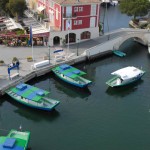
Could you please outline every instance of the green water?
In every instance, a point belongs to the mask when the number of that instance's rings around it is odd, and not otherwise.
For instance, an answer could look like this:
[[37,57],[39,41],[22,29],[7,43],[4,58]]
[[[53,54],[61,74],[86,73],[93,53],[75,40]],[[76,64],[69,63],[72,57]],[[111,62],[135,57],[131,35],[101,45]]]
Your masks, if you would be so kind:
[[[76,65],[76,67],[86,72],[87,72],[87,78],[93,81],[93,83],[88,89],[82,90],[72,87],[57,79],[54,75],[50,74],[34,79],[28,83],[51,92],[51,97],[60,100],[60,105],[52,112],[46,112],[30,109],[15,102],[10,97],[6,96],[2,97],[0,103],[0,129],[8,130],[12,129],[18,129],[21,124],[23,129],[31,131],[31,136],[30,145],[33,150],[108,150],[149,150],[150,146],[150,87],[149,89],[150,81],[150,59],[147,48],[130,40],[123,45],[121,49],[127,54],[126,57],[122,58],[114,56],[84,64]],[[117,89],[109,88],[105,83],[110,77],[111,72],[130,65],[137,67],[141,67],[147,72],[140,81],[132,85]],[[5,135],[7,132],[0,130],[0,135]]]

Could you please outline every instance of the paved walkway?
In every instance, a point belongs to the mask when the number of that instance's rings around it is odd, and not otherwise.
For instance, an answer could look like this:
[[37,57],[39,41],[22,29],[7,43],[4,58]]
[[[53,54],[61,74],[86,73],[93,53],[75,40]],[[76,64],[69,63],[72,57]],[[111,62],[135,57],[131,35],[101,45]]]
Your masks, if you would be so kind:
[[[31,65],[33,65],[33,62],[27,62],[27,59],[25,59],[29,56],[32,56],[32,48],[30,47],[9,47],[2,45],[0,45],[0,60],[4,60],[4,61],[6,65],[4,66],[0,66],[0,88],[1,88],[7,84],[13,82],[8,79],[8,71],[7,73],[8,66],[12,61],[13,57],[17,57],[19,59],[20,63],[20,71],[19,69],[20,76],[24,76],[31,72]],[[79,44],[78,52],[80,56],[85,50],[102,43],[112,39],[116,37],[124,34],[128,34],[128,32],[127,31],[123,29],[119,29],[109,33],[108,35],[108,33],[95,39],[93,39],[80,43]],[[39,47],[34,47],[33,51],[34,57],[35,62],[34,63],[42,61],[44,56],[48,56],[49,55],[49,51],[48,47],[44,47],[44,46],[41,47],[37,46]],[[68,46],[63,47],[64,51],[68,53],[72,53],[76,54],[72,57],[77,57],[77,44],[74,44],[69,46],[69,50],[68,51]],[[51,47],[50,50],[50,60],[51,64],[55,64],[54,54],[53,53],[56,48],[57,50],[57,47]],[[17,71],[13,69],[12,73]]]

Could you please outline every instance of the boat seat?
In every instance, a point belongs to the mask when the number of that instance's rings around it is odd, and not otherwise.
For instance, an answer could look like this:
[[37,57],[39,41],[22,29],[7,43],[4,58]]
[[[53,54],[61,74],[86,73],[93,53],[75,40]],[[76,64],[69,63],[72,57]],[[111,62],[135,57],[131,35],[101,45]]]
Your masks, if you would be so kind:
[[120,80],[118,77],[117,82],[116,84],[119,85],[121,84],[121,78]]
[[44,96],[46,94],[42,91],[38,91],[37,93],[36,91],[36,95],[40,96]]
[[11,80],[16,77],[19,76],[19,73],[15,73],[11,75],[10,76],[10,80]]
[[17,89],[21,91],[25,90],[27,87],[28,86],[24,84],[20,84],[16,86]]

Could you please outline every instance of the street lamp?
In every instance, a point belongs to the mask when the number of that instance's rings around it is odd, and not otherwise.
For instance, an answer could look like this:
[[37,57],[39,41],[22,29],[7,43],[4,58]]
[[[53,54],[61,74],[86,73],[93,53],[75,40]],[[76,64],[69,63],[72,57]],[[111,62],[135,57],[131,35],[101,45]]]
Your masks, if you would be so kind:
[[50,63],[50,43],[48,47],[49,49],[49,65]]
[[107,18],[106,17],[107,21],[108,35],[108,41],[110,38],[109,29],[108,16],[108,8],[107,7],[108,3],[106,3],[106,16]]
[[78,57],[78,53],[79,43],[79,39],[77,39],[77,55]]

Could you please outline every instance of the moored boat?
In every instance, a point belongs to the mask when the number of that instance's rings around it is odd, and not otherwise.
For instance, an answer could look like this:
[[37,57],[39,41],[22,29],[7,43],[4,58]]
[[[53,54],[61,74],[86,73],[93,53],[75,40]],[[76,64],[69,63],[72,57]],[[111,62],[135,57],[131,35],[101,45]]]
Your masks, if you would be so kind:
[[150,42],[148,45],[148,51],[150,55]]
[[111,87],[117,87],[127,85],[136,81],[140,79],[141,79],[141,78],[145,73],[146,72],[142,70],[132,66],[128,66],[128,67],[123,68],[116,71],[110,74],[114,75],[114,77],[107,81],[106,84],[110,86]]
[[46,96],[50,93],[49,92],[38,88],[27,84],[22,83],[24,84],[20,84],[7,90],[6,93],[10,96],[15,100],[27,106],[38,109],[43,110],[50,111],[54,109],[60,102],[56,100],[52,99]]
[[7,136],[0,136],[0,150],[26,150],[28,147],[29,140],[30,136],[30,132],[26,131],[25,132],[14,130],[12,129]]
[[66,64],[62,64],[62,65],[56,67],[52,69],[52,70],[57,77],[68,83],[81,88],[86,87],[90,84],[93,82],[91,81],[86,79],[80,76],[82,76],[86,74],[86,73],[80,70],[75,68],[75,67],[70,66]]
[[127,54],[118,50],[113,50],[113,53],[118,56],[121,57],[127,56],[125,55]]

